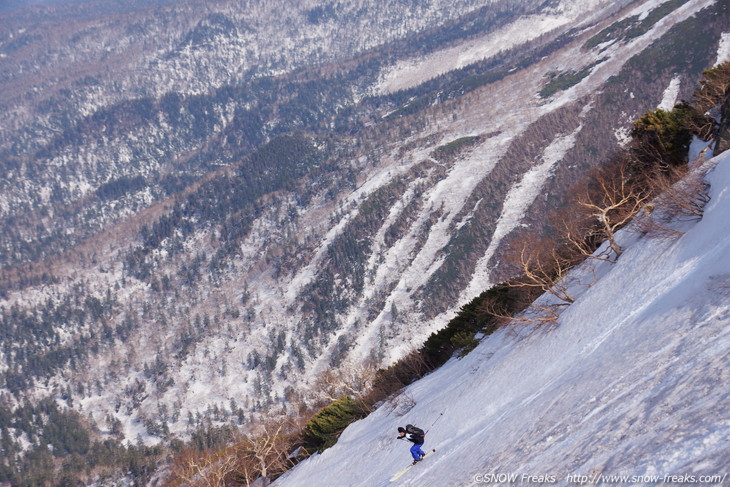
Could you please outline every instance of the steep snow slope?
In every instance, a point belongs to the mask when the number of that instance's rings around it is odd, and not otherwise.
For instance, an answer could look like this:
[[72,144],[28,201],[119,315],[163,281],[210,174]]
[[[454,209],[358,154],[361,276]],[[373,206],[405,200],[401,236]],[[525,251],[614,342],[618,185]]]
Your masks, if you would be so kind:
[[[730,151],[709,161],[717,166],[710,172],[711,198],[702,221],[685,226],[686,234],[675,240],[647,239],[625,230],[621,236],[626,250],[617,264],[587,263],[575,272],[599,276],[593,287],[586,287],[574,304],[564,309],[557,327],[503,329],[486,339],[467,357],[453,361],[407,389],[400,397],[348,428],[334,447],[310,459],[276,482],[279,487],[322,485],[333,486],[425,485],[538,484],[542,475],[547,483],[642,484],[684,480],[711,485],[727,485],[730,460],[730,412],[726,406],[730,397],[730,239]],[[396,426],[413,423],[429,429],[425,449],[436,448],[438,452],[391,485],[389,478],[409,463],[408,443],[396,441]],[[509,483],[506,476],[517,476]]]

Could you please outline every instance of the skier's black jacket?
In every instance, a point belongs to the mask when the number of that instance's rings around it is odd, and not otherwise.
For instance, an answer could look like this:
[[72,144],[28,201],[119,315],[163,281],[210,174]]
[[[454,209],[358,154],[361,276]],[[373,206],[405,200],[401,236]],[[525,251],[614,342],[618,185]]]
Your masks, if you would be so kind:
[[425,434],[423,430],[419,428],[409,424],[405,429],[406,434],[405,437],[410,441],[416,444],[424,444]]

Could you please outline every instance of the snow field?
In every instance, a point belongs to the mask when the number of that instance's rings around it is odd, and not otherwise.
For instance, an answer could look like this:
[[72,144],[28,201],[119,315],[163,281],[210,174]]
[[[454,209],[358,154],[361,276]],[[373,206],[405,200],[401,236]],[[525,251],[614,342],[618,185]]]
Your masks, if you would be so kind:
[[[712,198],[701,221],[686,225],[684,236],[674,240],[649,239],[624,231],[621,235],[625,251],[617,263],[591,263],[600,279],[562,312],[559,325],[552,328],[505,328],[489,336],[464,359],[453,359],[438,370],[407,388],[402,395],[346,429],[336,446],[304,462],[274,484],[283,487],[317,485],[338,486],[432,485],[467,486],[505,478],[515,478],[515,483],[567,485],[589,478],[599,484],[622,478],[635,485],[650,485],[653,479],[702,478],[721,482],[730,464],[730,414],[726,406],[730,396],[730,256],[730,152],[709,161],[717,166],[709,175]],[[424,449],[436,448],[438,452],[392,484],[388,479],[409,463],[409,444],[396,440],[396,427],[410,422],[429,430]]]

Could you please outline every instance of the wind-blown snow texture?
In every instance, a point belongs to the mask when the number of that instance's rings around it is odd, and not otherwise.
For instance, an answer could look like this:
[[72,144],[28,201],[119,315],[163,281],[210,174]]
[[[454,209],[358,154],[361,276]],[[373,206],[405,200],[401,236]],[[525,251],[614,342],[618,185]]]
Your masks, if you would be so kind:
[[[592,265],[598,278],[593,287],[584,287],[575,303],[564,309],[557,327],[503,329],[488,337],[467,357],[453,361],[408,388],[401,397],[346,429],[336,446],[302,463],[274,485],[282,487],[322,485],[333,486],[427,485],[452,486],[489,484],[538,484],[525,476],[542,476],[560,486],[586,481],[596,484],[667,484],[669,475],[684,475],[683,480],[705,481],[704,485],[728,485],[730,469],[730,363],[730,151],[709,162],[717,167],[708,175],[712,196],[701,222],[685,224],[686,234],[675,240],[645,238],[626,230],[620,235],[626,250],[616,264],[588,262],[575,271],[592,277]],[[429,429],[424,447],[438,452],[391,485],[389,478],[410,462],[409,443],[396,441],[396,427],[410,422]],[[516,475],[512,483],[499,475]]]

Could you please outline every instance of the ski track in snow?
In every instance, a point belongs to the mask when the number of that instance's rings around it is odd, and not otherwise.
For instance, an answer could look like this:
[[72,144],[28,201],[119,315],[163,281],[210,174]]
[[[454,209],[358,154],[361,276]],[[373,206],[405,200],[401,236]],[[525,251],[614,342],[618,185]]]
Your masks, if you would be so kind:
[[[488,474],[516,475],[519,483],[526,483],[523,476],[550,476],[554,485],[576,485],[575,475],[595,476],[597,484],[611,484],[607,476],[624,475],[636,478],[619,484],[656,485],[669,475],[720,475],[707,485],[720,485],[730,463],[730,380],[730,239],[730,151],[708,162],[711,199],[700,222],[678,224],[686,234],[674,240],[642,238],[623,229],[618,236],[626,250],[616,264],[588,261],[582,267],[595,266],[600,279],[561,314],[558,327],[502,329],[485,339],[470,355],[452,361],[408,387],[404,394],[414,402],[410,408],[394,399],[366,418],[349,426],[334,447],[301,463],[273,484],[280,487],[321,485],[346,486],[476,485]],[[409,422],[429,430],[424,447],[438,452],[392,484],[387,480],[409,462],[408,445],[394,439],[396,427]]]

